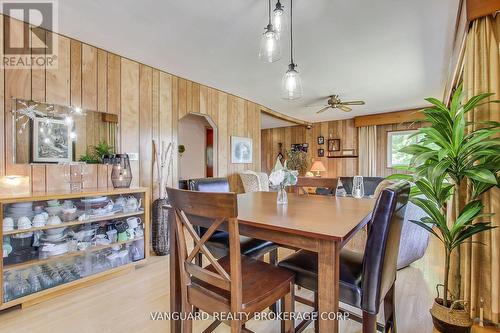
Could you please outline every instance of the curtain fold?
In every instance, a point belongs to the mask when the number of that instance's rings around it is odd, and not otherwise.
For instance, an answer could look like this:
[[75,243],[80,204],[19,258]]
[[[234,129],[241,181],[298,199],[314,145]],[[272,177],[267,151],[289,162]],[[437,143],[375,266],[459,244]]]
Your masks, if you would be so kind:
[[[461,297],[470,301],[472,317],[478,317],[481,304],[484,308],[484,318],[498,324],[499,320],[500,286],[500,228],[474,236],[473,242],[466,243],[461,248],[460,268],[461,280]],[[495,19],[491,16],[478,19],[473,22],[467,37],[466,44],[463,83],[464,91],[469,98],[480,93],[490,92],[495,93],[491,100],[500,99],[500,14]],[[500,191],[497,187],[483,196],[485,211],[497,214],[490,218],[492,225],[499,227],[500,223]],[[468,114],[468,120],[477,122],[489,120],[500,121],[500,106],[496,104],[490,104],[479,107]]]
[[359,175],[364,176],[370,177],[377,176],[377,126],[367,126],[365,127],[358,127],[358,143],[359,147],[358,158],[358,169]]

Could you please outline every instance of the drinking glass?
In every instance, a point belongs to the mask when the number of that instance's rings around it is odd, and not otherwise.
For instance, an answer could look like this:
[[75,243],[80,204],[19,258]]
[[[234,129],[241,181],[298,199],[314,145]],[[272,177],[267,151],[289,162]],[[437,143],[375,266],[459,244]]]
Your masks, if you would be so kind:
[[288,203],[288,199],[286,189],[284,185],[280,185],[277,195],[277,204],[280,205],[287,205]]
[[363,177],[361,176],[355,176],[353,180],[352,194],[354,198],[360,199],[364,197],[364,186]]

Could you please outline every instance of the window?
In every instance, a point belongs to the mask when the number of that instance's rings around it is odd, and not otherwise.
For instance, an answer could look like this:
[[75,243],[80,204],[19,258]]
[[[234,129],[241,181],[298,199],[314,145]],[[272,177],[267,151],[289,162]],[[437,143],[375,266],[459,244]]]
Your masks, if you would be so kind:
[[407,166],[411,159],[411,155],[399,151],[403,148],[412,144],[416,144],[418,140],[418,136],[414,136],[410,138],[411,135],[417,132],[417,130],[406,130],[408,131],[403,131],[387,132],[387,167],[389,168],[397,166]]

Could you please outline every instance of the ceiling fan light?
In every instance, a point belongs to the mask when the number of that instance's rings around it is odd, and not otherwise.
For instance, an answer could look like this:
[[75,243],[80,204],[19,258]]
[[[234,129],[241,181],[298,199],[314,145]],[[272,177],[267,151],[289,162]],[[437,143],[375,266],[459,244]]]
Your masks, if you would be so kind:
[[273,11],[272,23],[276,32],[279,34],[285,30],[286,21],[286,17],[284,12],[284,8],[280,2],[279,0],[276,4],[275,8]]
[[299,72],[295,69],[296,65],[293,63],[291,63],[288,68],[288,69],[284,75],[282,81],[282,99],[293,100],[298,99],[302,97],[303,93],[301,80]]
[[281,47],[278,33],[276,33],[272,24],[270,24],[266,27],[265,31],[262,35],[260,43],[259,55],[259,59],[264,62],[271,63],[277,61],[281,59]]

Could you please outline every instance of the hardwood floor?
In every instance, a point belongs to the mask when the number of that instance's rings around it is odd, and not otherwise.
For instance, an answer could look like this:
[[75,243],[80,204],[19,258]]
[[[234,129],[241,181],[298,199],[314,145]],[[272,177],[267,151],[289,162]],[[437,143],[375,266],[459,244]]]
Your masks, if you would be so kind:
[[[165,333],[169,331],[169,322],[165,320],[151,320],[151,312],[167,312],[169,305],[168,261],[168,257],[151,257],[148,264],[138,268],[132,273],[103,282],[95,286],[76,291],[28,308],[7,310],[0,314],[0,332],[19,333],[23,332],[52,333],[89,333],[93,332],[110,333],[119,332],[150,333]],[[439,277],[442,265],[439,244],[435,241],[431,241],[426,256],[411,266],[398,272],[396,293],[398,330],[403,333],[429,333],[433,332],[429,311],[435,291],[434,286]],[[279,332],[279,321],[258,321],[254,320],[248,323],[247,327],[256,332]],[[348,320],[340,323],[340,331],[348,333],[361,332],[361,324]],[[200,332],[209,325],[209,321],[195,322],[194,332]],[[498,330],[475,327],[473,333],[494,332]],[[214,332],[229,332],[229,327],[222,325]],[[310,311],[307,307],[297,304],[297,311]],[[298,294],[309,296],[303,288]],[[312,324],[305,332],[313,333]],[[280,250],[280,256],[286,255],[286,250]]]

